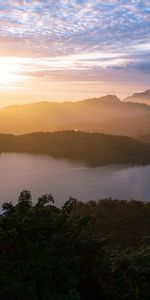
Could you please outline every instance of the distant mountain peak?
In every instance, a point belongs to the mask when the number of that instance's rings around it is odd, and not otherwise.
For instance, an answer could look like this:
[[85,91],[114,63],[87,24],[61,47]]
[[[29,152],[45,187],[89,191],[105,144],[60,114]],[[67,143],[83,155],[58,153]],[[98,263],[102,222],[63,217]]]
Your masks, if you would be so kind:
[[150,97],[150,89],[147,90],[143,92],[135,93],[131,96],[136,97],[148,97],[146,96]]
[[136,102],[140,103],[139,102],[141,103],[150,104],[150,89],[148,89],[142,92],[135,93],[131,96],[128,97],[123,100],[126,102]]
[[96,97],[94,98],[90,98],[82,101],[85,101],[89,103],[89,102],[94,103],[103,103],[110,104],[117,103],[121,102],[119,98],[115,95],[104,95],[106,96],[102,96],[97,98]]
[[150,89],[149,89],[144,92],[150,94]]
[[[66,130],[73,130],[104,133],[135,136],[150,133],[150,105],[138,103],[143,102],[140,98],[132,96],[128,102],[124,102],[114,95],[107,95],[102,97],[88,99],[74,102],[46,102],[46,101],[28,104],[12,106],[0,109],[0,133],[11,133],[20,134],[32,132],[46,132]],[[148,103],[150,97],[141,98],[146,99]],[[145,92],[149,94],[149,90]],[[131,100],[135,98],[135,102]]]

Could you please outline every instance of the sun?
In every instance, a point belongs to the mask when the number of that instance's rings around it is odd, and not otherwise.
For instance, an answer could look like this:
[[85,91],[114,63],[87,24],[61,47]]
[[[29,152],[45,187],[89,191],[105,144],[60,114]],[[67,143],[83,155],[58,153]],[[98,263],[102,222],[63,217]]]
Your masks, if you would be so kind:
[[21,73],[20,75],[21,70],[21,66],[11,59],[9,58],[0,58],[0,87],[5,86],[7,86],[11,84],[14,84],[20,81],[21,79]]
[[13,74],[12,74],[8,72],[2,72],[0,75],[0,85],[8,85],[12,83],[12,84],[15,83],[16,83],[21,80],[20,76]]

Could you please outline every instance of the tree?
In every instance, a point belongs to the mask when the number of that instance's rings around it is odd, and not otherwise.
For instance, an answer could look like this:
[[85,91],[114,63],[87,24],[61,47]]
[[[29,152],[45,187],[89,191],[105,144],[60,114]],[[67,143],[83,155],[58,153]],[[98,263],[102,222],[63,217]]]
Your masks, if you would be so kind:
[[53,203],[54,205],[54,199],[52,195],[50,194],[46,194],[42,195],[39,199],[38,197],[38,201],[37,205],[38,207],[42,207],[47,204],[49,203]]

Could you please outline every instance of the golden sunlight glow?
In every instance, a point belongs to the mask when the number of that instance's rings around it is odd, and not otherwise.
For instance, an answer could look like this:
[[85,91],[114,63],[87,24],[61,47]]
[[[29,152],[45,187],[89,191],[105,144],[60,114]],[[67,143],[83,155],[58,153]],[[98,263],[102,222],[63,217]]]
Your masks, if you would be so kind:
[[16,63],[11,61],[8,59],[4,58],[0,58],[0,83],[1,87],[9,84],[10,85],[11,83],[14,84],[19,81],[20,81],[22,76],[18,73],[21,71],[21,67],[17,64]]
[[[92,97],[98,97],[107,94],[116,94],[122,98],[132,93],[132,91],[137,89],[137,81],[139,81],[138,75],[130,71],[130,74],[125,74],[121,69],[116,77],[111,67],[118,67],[127,65],[133,61],[120,53],[105,53],[101,51],[95,53],[85,53],[65,55],[54,57],[43,57],[40,59],[36,57],[2,56],[0,58],[0,107],[15,103],[22,103],[44,101],[61,101],[80,100]],[[132,80],[133,76],[135,80],[135,84],[133,84]],[[128,81],[130,77],[132,84],[132,86]],[[124,79],[124,83],[122,85],[122,75]],[[147,78],[145,73],[142,78]],[[142,88],[146,89],[146,85]],[[108,74],[108,67],[110,67]],[[116,79],[118,80],[116,84]]]
[[0,77],[0,84],[5,85],[17,82],[18,81],[21,79],[20,76],[13,74],[12,74],[8,72],[1,72]]

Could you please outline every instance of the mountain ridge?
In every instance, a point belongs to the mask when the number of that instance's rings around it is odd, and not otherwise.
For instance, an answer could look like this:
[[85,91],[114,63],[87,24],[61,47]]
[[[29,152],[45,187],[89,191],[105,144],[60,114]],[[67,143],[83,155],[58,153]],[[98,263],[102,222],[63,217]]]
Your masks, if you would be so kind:
[[116,134],[121,135],[136,136],[150,133],[150,105],[139,103],[121,101],[116,95],[107,95],[105,96],[96,98],[91,98],[74,102],[53,102],[43,101],[34,103],[13,105],[0,109],[0,132],[5,133],[21,134],[40,131],[49,132],[60,130],[73,130],[77,129],[83,131],[96,132],[108,134]]
[[135,93],[132,95],[127,97],[122,101],[129,102],[127,101],[131,102],[140,103],[144,103],[150,105],[150,89],[148,89],[143,92]]
[[2,110],[12,108],[16,108],[26,106],[38,105],[43,104],[43,105],[54,104],[52,105],[61,104],[73,104],[78,103],[76,104],[83,103],[93,103],[97,104],[100,102],[108,103],[108,104],[112,103],[112,104],[117,102],[118,103],[124,103],[128,102],[128,103],[146,106],[150,106],[150,103],[146,103],[138,102],[136,103],[131,101],[127,101],[127,99],[132,99],[133,96],[135,96],[139,95],[139,99],[141,94],[145,94],[145,96],[147,92],[147,96],[150,97],[150,89],[140,93],[136,93],[121,100],[118,96],[110,94],[105,95],[103,96],[88,98],[82,100],[72,101],[64,101],[60,102],[56,101],[46,101],[46,100],[34,102],[29,102],[21,104],[17,103],[18,104],[12,104],[5,106],[1,107],[0,110]]

